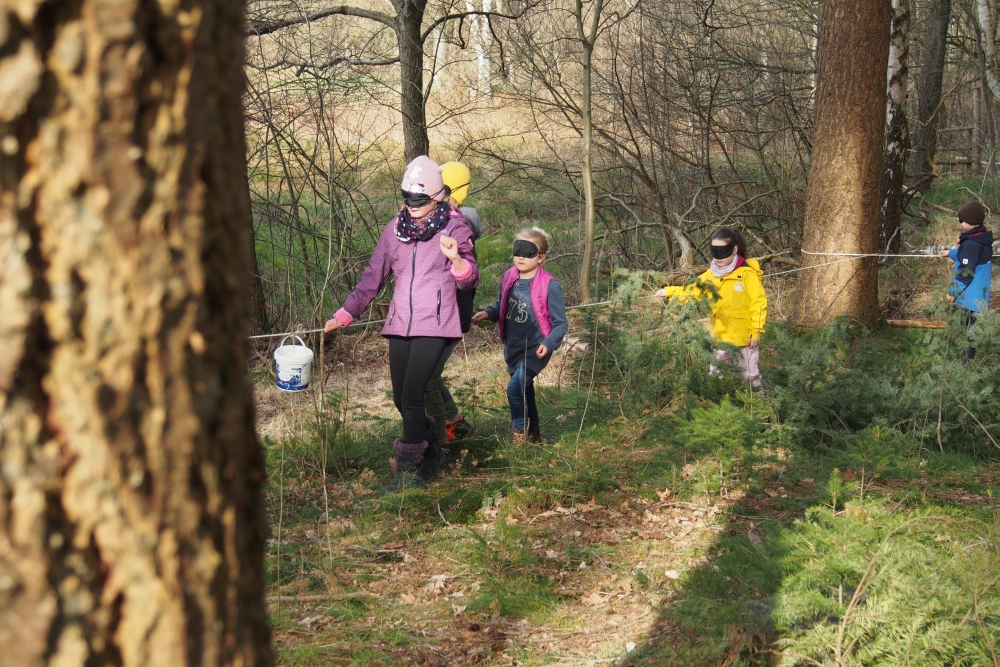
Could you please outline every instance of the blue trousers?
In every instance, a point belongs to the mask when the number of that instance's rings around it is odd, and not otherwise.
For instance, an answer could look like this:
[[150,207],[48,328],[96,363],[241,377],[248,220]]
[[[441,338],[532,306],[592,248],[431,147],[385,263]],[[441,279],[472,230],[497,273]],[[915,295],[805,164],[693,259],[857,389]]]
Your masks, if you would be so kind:
[[537,436],[540,432],[540,426],[533,381],[536,375],[534,371],[528,370],[523,362],[517,366],[508,383],[507,394],[511,412],[511,423],[514,433],[523,433]]

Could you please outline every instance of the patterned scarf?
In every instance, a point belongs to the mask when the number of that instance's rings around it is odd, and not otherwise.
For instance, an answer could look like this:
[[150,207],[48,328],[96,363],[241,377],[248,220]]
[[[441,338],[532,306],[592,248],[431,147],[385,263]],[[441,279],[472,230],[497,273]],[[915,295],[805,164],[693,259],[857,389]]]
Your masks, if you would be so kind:
[[413,241],[425,241],[431,238],[446,225],[449,219],[451,208],[446,202],[442,202],[432,212],[420,218],[415,219],[411,216],[408,208],[402,207],[397,217],[397,222],[395,228],[395,235],[404,242]]

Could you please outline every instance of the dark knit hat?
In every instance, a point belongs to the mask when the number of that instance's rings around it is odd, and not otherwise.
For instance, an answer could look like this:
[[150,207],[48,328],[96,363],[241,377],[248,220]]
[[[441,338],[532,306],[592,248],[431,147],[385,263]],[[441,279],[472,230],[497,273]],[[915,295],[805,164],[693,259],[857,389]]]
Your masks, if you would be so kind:
[[983,225],[985,218],[985,208],[979,203],[974,201],[965,204],[958,210],[958,217],[960,222],[965,222],[974,226]]

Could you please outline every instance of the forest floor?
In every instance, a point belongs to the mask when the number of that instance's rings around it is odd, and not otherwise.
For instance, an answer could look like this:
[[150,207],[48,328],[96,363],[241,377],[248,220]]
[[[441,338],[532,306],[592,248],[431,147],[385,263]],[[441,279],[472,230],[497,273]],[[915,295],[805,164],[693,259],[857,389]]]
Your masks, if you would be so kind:
[[[863,445],[841,451],[797,446],[766,399],[740,389],[716,400],[680,393],[667,403],[631,414],[611,392],[590,384],[585,368],[593,359],[580,344],[574,354],[555,359],[539,380],[544,445],[515,445],[507,435],[506,375],[492,331],[476,328],[453,356],[445,375],[477,434],[455,444],[440,478],[426,488],[383,497],[376,492],[391,474],[391,441],[398,426],[388,378],[386,345],[374,332],[335,337],[324,351],[327,405],[319,405],[319,392],[281,393],[265,380],[257,383],[259,429],[266,446],[271,477],[267,498],[272,531],[268,554],[268,595],[298,599],[270,601],[274,638],[281,665],[731,665],[782,657],[784,664],[823,664],[824,648],[811,650],[806,635],[811,623],[854,630],[849,608],[855,591],[863,603],[874,580],[821,574],[844,567],[815,558],[817,539],[830,540],[828,554],[851,552],[863,565],[878,562],[893,521],[919,515],[929,517],[904,537],[923,545],[928,530],[943,559],[969,553],[969,544],[986,544],[974,566],[961,560],[963,571],[999,568],[1000,465],[953,454],[929,441],[884,452],[878,438],[891,439],[891,430],[874,430]],[[820,620],[786,622],[805,594],[841,611]],[[781,351],[764,345],[763,372],[780,363]],[[996,650],[996,617],[986,619],[985,644]],[[964,583],[995,599],[994,581]],[[817,537],[802,522],[807,515],[825,527]],[[313,595],[364,597],[310,600]]]

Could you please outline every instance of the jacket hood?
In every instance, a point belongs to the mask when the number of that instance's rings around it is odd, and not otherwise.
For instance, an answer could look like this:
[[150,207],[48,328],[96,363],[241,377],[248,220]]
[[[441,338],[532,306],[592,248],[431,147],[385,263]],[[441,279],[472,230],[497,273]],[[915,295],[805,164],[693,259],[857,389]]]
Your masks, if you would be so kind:
[[972,241],[982,245],[992,247],[994,240],[993,232],[980,226],[960,234],[960,241]]
[[733,271],[730,275],[734,274],[741,269],[748,268],[756,273],[760,278],[762,275],[762,271],[760,268],[759,263],[757,259],[749,258],[744,258],[744,263],[737,269]]
[[477,209],[470,207],[460,207],[460,210],[466,222],[473,231],[473,240],[478,240],[482,234],[482,221]]

